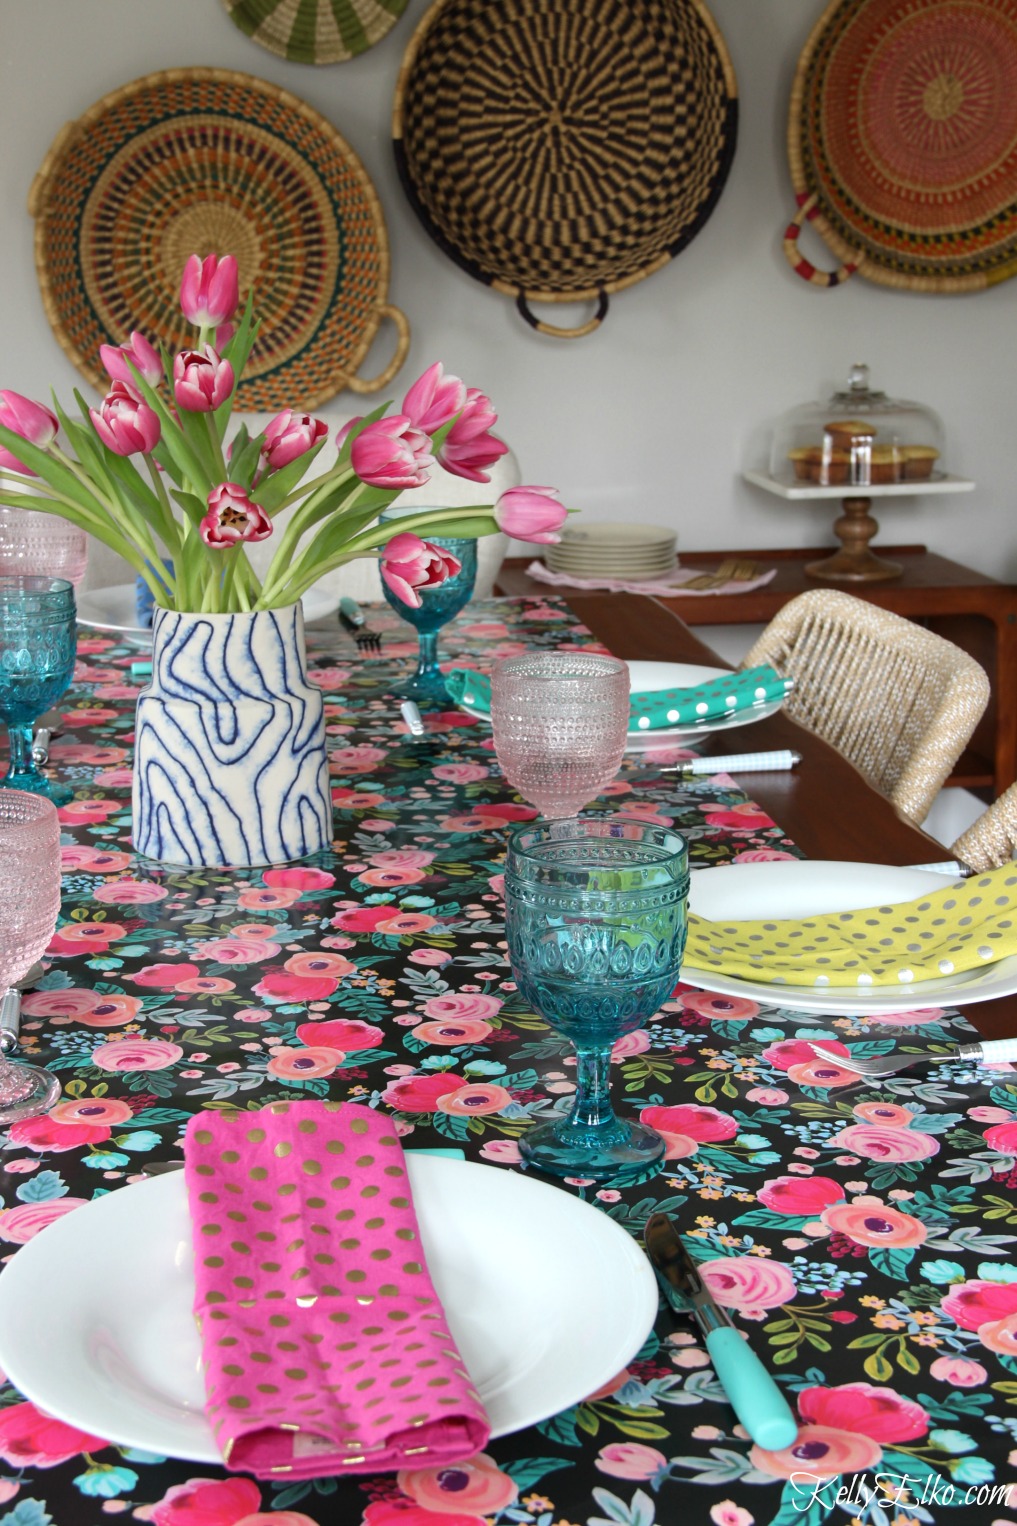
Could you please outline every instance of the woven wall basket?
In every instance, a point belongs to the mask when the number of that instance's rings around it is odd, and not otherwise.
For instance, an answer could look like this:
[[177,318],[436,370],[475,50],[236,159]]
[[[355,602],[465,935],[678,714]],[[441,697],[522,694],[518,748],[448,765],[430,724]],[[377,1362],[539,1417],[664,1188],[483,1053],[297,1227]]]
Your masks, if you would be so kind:
[[[834,0],[817,23],[800,58],[789,107],[788,152],[798,211],[785,233],[785,253],[800,276],[819,286],[836,286],[855,271],[881,285],[933,293],[980,290],[1017,273],[1017,0]],[[842,264],[833,272],[819,271],[800,255],[796,242],[805,219],[817,229]]]
[[[35,256],[45,310],[62,347],[81,372],[102,391],[108,385],[98,355],[101,342],[121,343],[133,328],[176,349],[196,337],[179,308],[179,284],[185,261],[192,252],[237,255],[243,295],[252,286],[262,328],[237,396],[241,410],[313,409],[345,387],[368,393],[386,384],[401,366],[410,344],[404,314],[385,302],[389,268],[387,233],[377,196],[359,160],[326,120],[280,88],[237,72],[197,69],[153,73],[105,97],[60,132],[31,187],[29,208],[36,221]],[[396,353],[380,375],[364,379],[357,374],[384,316],[396,327]]]
[[408,0],[220,0],[237,26],[262,47],[290,61],[308,64],[329,64],[344,61],[364,52],[384,37],[403,13]]
[[[438,0],[418,26],[404,58],[396,93],[393,132],[398,171],[411,203],[432,238],[469,274],[514,297],[525,319],[542,332],[571,338],[592,331],[606,314],[609,296],[662,268],[700,231],[717,204],[734,155],[737,121],[737,87],[723,39],[701,0],[443,0]],[[597,316],[579,328],[565,329],[536,320],[529,303],[597,300]]]

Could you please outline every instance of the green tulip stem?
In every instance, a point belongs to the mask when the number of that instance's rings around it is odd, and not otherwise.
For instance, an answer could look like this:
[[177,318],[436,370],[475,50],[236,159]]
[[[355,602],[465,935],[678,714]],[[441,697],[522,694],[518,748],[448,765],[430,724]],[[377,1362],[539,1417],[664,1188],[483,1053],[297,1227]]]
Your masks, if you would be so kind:
[[357,480],[352,468],[339,469],[337,464],[309,482],[300,484],[283,500],[273,512],[275,516],[303,500],[305,508],[324,487],[330,490],[348,481],[352,482]]
[[[117,531],[110,520],[100,520],[77,503],[53,492],[44,495],[36,486],[32,494],[13,493],[0,488],[0,505],[49,513],[66,520],[107,545],[125,560],[142,577],[154,594],[158,593],[158,583],[146,566],[145,558],[128,538]],[[0,477],[17,477],[14,473],[2,471]]]
[[[154,539],[151,528],[141,512],[122,494],[110,495],[102,492],[94,481],[88,477],[78,461],[65,455],[55,444],[50,444],[48,453],[61,462],[98,502],[109,517],[109,521],[116,523],[118,516],[128,519],[130,532],[144,559],[159,563],[162,559]],[[98,530],[92,530],[102,538],[107,538]]]
[[[327,534],[326,529],[293,567],[289,581],[284,585],[285,599],[279,599],[275,589],[270,596],[272,603],[294,603],[321,577],[350,561],[372,552],[376,554],[393,536],[393,521],[385,524],[375,525],[350,540],[332,554],[318,560],[308,559],[309,555]],[[473,506],[460,509],[442,511],[440,533],[452,537],[479,538],[498,529],[492,509]],[[398,533],[413,533],[429,527],[438,534],[433,511],[419,516],[408,516],[398,521]]]
[[208,411],[204,416],[206,420],[206,424],[213,462],[220,475],[220,483],[228,480],[227,469],[222,446],[216,426],[214,414]]
[[355,478],[357,484],[345,502],[339,505],[331,505],[328,501],[330,494],[342,485],[346,476],[353,477],[353,473],[337,475],[334,479],[326,473],[307,499],[290,517],[263,582],[262,595],[286,581],[292,571],[297,546],[302,536],[315,524],[326,518],[342,514],[354,505],[364,484]]
[[162,534],[165,543],[173,558],[177,555],[181,542],[181,531],[172,509],[161,473],[151,453],[144,453],[144,457],[153,485],[156,496],[162,508]]

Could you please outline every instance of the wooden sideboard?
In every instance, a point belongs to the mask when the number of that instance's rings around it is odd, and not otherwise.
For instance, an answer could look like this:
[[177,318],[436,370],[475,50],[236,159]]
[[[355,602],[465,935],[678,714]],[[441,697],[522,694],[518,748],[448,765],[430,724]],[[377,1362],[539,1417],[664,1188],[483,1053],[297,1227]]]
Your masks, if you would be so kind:
[[[681,552],[681,565],[712,570],[726,557],[734,555],[777,569],[769,584],[745,593],[697,596],[675,594],[659,601],[691,626],[765,624],[793,597],[813,587],[835,587],[913,620],[941,634],[975,657],[987,672],[993,690],[989,707],[948,783],[970,789],[988,801],[1017,779],[1017,588],[948,560],[920,545],[882,547],[878,550],[904,566],[900,578],[872,584],[822,583],[806,576],[805,566],[830,548]],[[503,564],[495,583],[495,593],[546,595],[555,592],[550,585],[530,578],[525,570],[533,558],[509,558]],[[583,596],[607,600],[615,596],[601,591]]]

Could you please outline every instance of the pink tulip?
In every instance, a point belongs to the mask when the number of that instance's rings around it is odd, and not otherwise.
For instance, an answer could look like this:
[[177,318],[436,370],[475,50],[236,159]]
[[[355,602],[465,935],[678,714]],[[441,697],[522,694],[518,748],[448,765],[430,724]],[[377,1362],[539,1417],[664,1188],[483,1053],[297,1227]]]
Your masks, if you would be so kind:
[[[32,444],[44,449],[53,441],[58,429],[58,420],[49,409],[13,391],[0,391],[0,423]],[[32,476],[37,475],[21,462],[12,453],[0,446],[0,466]]]
[[402,533],[393,537],[384,547],[380,560],[381,577],[396,598],[411,608],[419,608],[422,603],[417,588],[435,586],[457,575],[461,568],[459,560],[446,550],[429,543],[410,533]]
[[473,481],[484,482],[489,480],[488,468],[509,449],[505,443],[489,433],[490,426],[496,422],[497,417],[488,398],[476,388],[468,388],[464,405],[438,453],[439,462],[450,473]]
[[379,488],[401,490],[420,487],[428,481],[428,469],[433,463],[430,438],[413,424],[406,415],[395,415],[375,421],[364,427],[352,442],[351,461],[354,470],[364,482]]
[[199,530],[204,543],[216,549],[226,548],[240,542],[254,542],[266,539],[274,532],[272,522],[261,507],[249,499],[243,487],[234,483],[226,482],[221,484],[208,495],[209,510],[200,523]]
[[191,254],[185,266],[180,291],[181,308],[188,320],[198,326],[209,327],[225,323],[235,312],[239,299],[237,259],[230,254],[219,260],[213,252],[202,261],[197,254]]
[[494,517],[500,529],[509,536],[526,541],[538,543],[556,543],[561,539],[557,533],[567,516],[567,511],[561,504],[557,490],[545,487],[521,486],[507,490],[498,498],[494,511]]
[[234,373],[229,361],[219,356],[207,343],[203,353],[193,350],[184,350],[175,357],[173,370],[175,398],[179,407],[187,411],[211,412],[230,396],[234,385]]
[[328,433],[328,425],[306,414],[295,414],[290,410],[284,410],[271,421],[265,432],[265,440],[261,448],[262,459],[272,470],[278,470],[304,454],[318,444]]
[[411,387],[403,400],[403,414],[409,417],[414,425],[428,434],[432,434],[448,422],[466,406],[467,390],[460,378],[445,375],[443,365],[436,361]]
[[129,343],[118,347],[106,344],[100,346],[100,358],[112,382],[121,383],[135,396],[140,396],[136,380],[130,369],[130,362],[150,386],[156,386],[162,379],[163,367],[160,355],[144,336],[139,331],[132,331]]
[[116,454],[126,456],[139,452],[149,453],[159,441],[161,433],[160,421],[155,411],[143,401],[139,401],[126,383],[117,380],[98,409],[90,409],[89,413],[97,433],[105,445]]

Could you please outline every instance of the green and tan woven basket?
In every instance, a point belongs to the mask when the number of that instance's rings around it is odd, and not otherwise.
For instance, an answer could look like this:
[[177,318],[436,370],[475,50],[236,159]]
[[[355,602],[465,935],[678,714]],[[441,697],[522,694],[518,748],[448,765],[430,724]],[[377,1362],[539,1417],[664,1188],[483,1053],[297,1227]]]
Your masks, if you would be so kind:
[[[384,219],[374,188],[355,154],[327,120],[285,91],[239,72],[189,68],[151,74],[105,96],[59,134],[32,185],[29,207],[36,220],[35,259],[45,310],[61,345],[78,369],[101,391],[107,384],[98,356],[101,343],[121,343],[133,329],[174,349],[195,338],[179,308],[179,280],[189,254],[236,255],[243,294],[252,287],[262,328],[238,392],[238,407],[246,410],[313,409],[344,388],[369,393],[387,384],[406,359],[410,331],[403,313],[386,302],[390,258]],[[358,372],[385,317],[396,326],[395,353],[380,375],[365,379]]]
[[[803,280],[829,288],[856,272],[880,285],[932,294],[981,290],[1017,274],[1017,0],[833,0],[815,26],[800,59],[791,96],[788,127],[789,163],[798,209],[783,237],[786,256]],[[816,228],[841,263],[835,271],[820,271],[799,251],[798,238],[804,221]]]
[[[393,139],[399,173],[410,203],[436,243],[469,274],[516,299],[521,313],[537,330],[562,337],[577,337],[594,329],[607,311],[608,297],[661,269],[699,233],[716,207],[733,159],[737,127],[737,89],[726,47],[708,9],[698,0],[446,0],[438,0],[419,24],[405,55],[394,102]],[[529,304],[597,300],[597,317],[566,330],[537,320]]]
[[366,51],[386,35],[405,10],[407,0],[220,0],[236,25],[255,42],[269,51],[292,62],[321,65],[345,61]]

